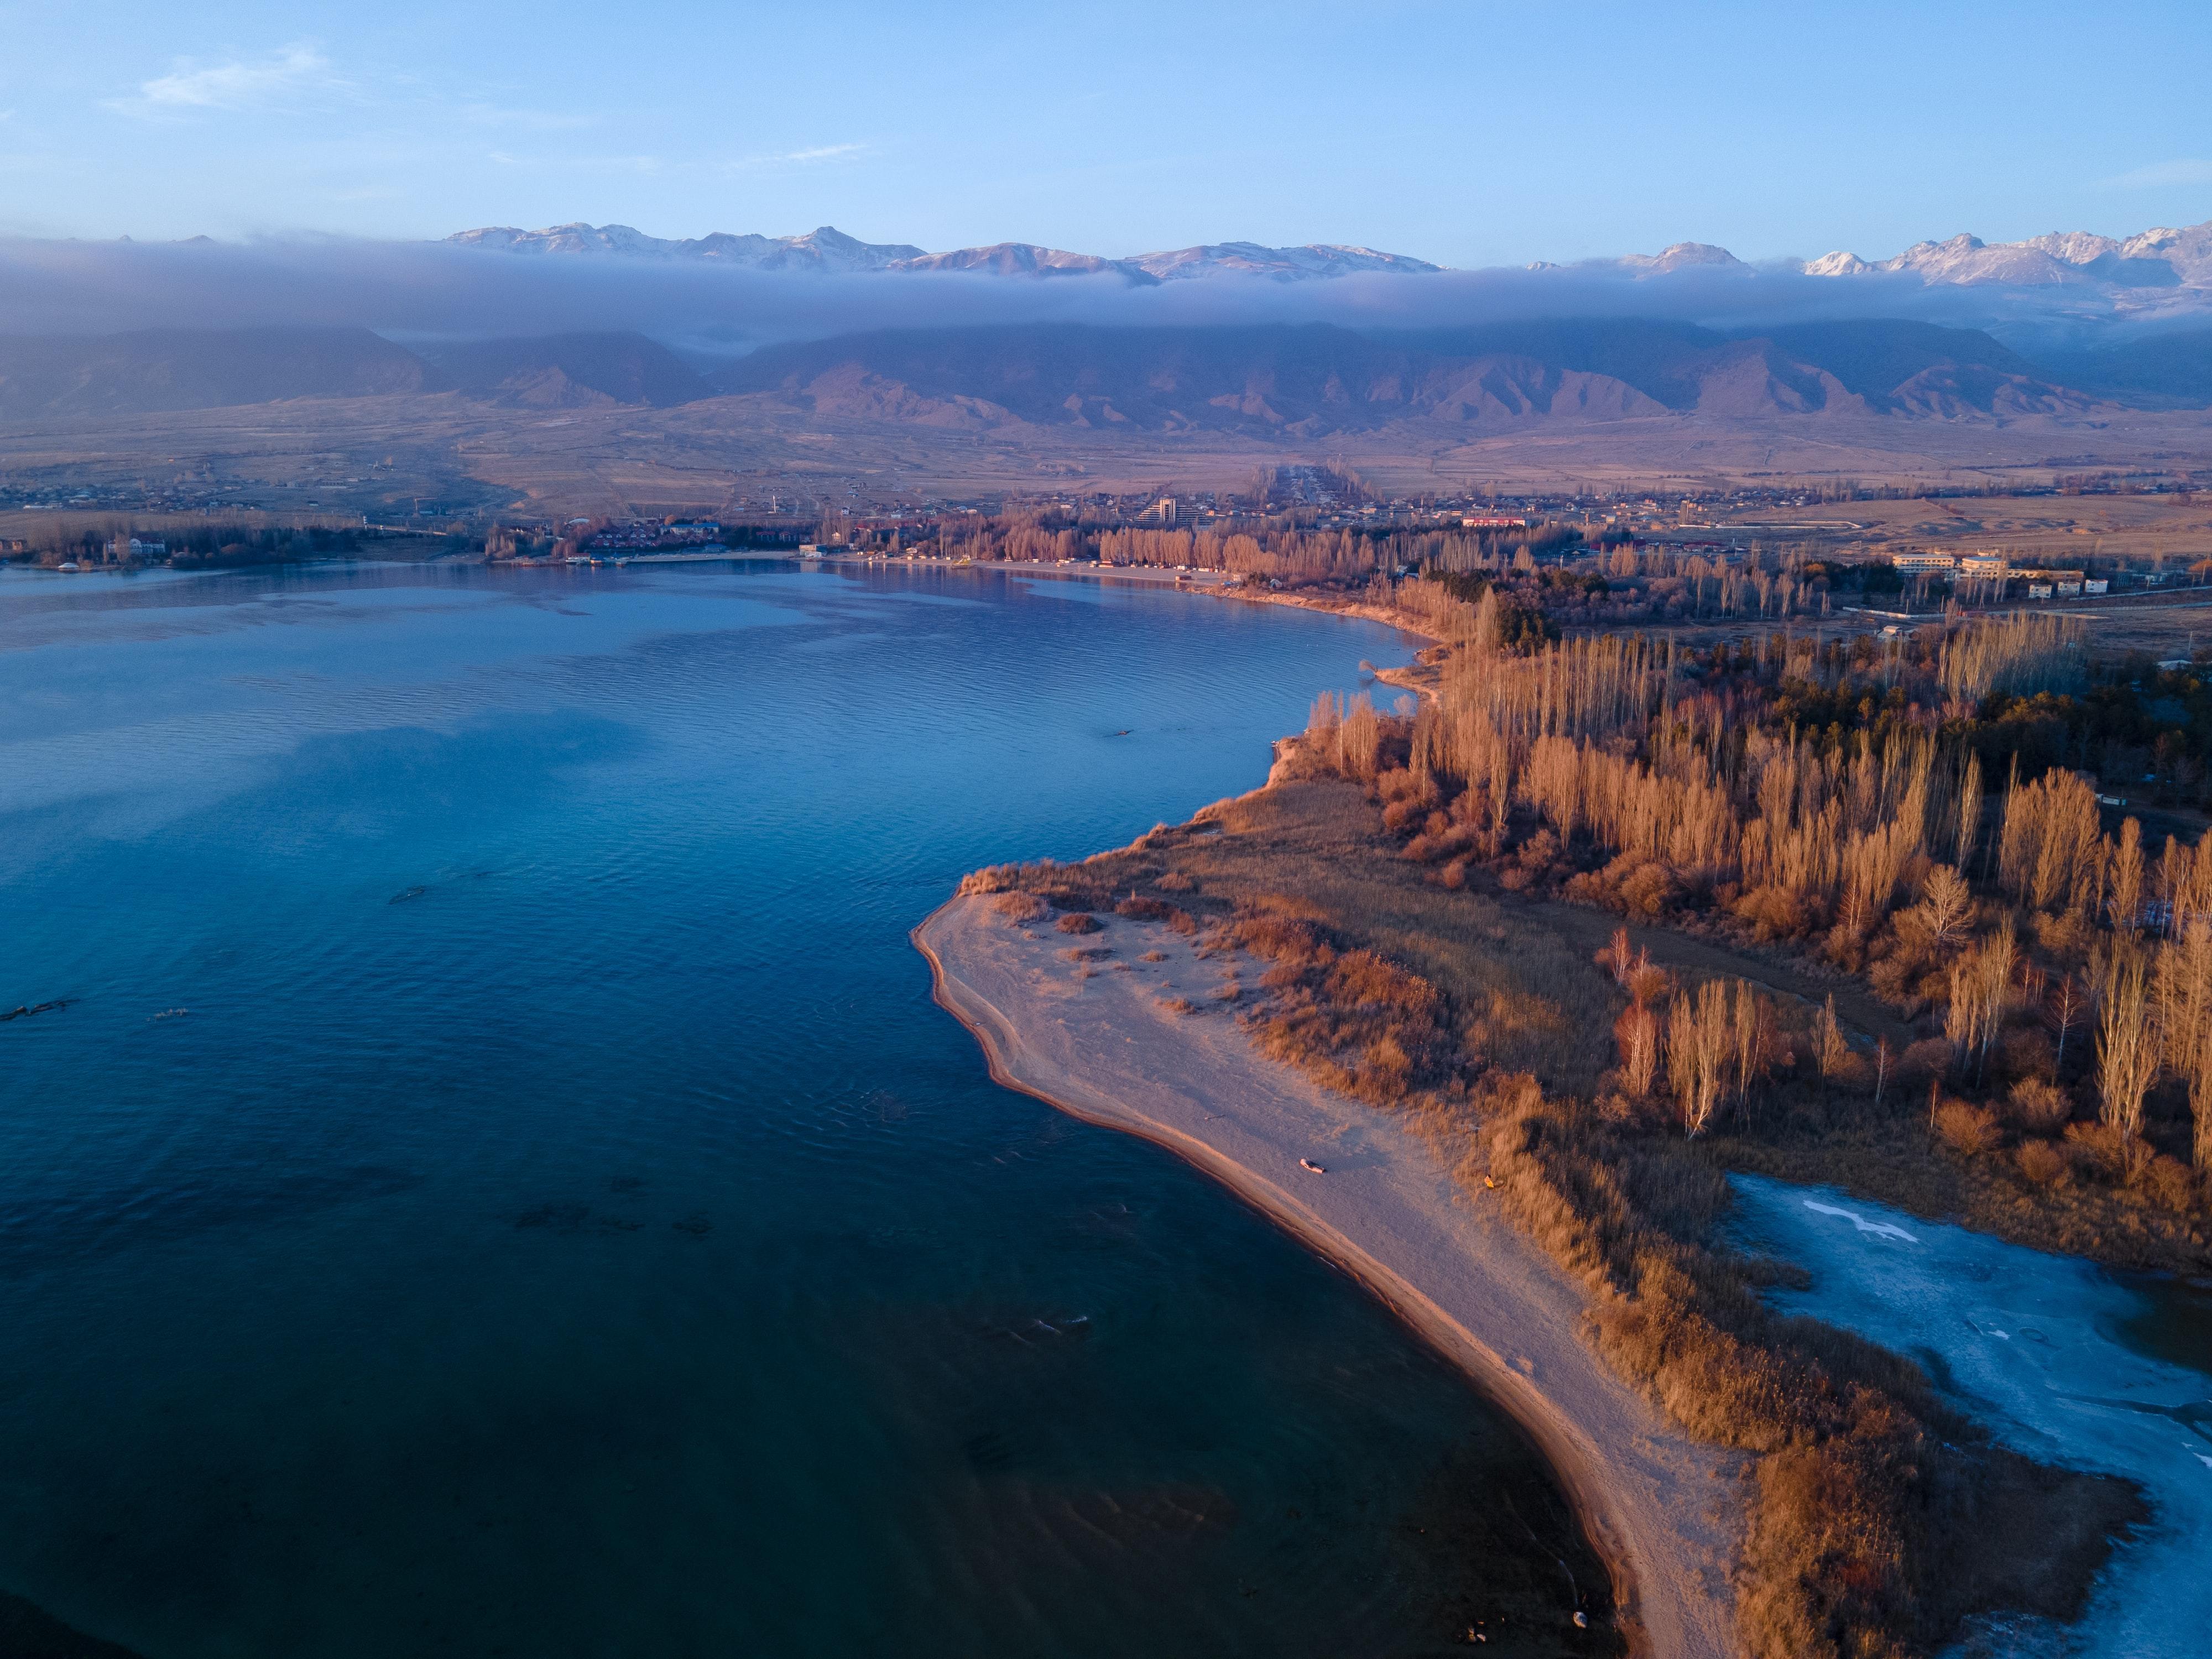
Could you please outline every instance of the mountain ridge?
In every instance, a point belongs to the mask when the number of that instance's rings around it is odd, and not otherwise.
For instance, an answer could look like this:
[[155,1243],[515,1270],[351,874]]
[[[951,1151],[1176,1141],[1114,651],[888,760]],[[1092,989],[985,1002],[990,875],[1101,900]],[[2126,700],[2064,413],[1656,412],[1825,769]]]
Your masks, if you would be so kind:
[[1813,325],[1759,334],[1727,334],[1682,322],[1571,319],[1447,330],[1360,331],[1322,323],[1138,329],[1061,323],[871,331],[764,349],[708,377],[723,392],[769,395],[811,415],[983,428],[1007,424],[1113,428],[1170,434],[1210,429],[1304,437],[1366,430],[1406,419],[1509,426],[1553,418],[1600,420],[1668,414],[1732,419],[1887,416],[1902,419],[2006,421],[2030,415],[2090,416],[2101,400],[2056,381],[1981,331],[1882,322]]
[[1405,420],[1495,425],[1672,415],[1742,420],[1858,417],[2002,422],[2028,416],[2094,418],[2118,408],[2172,409],[2212,406],[2212,330],[2173,332],[2125,347],[2032,360],[1981,331],[1893,319],[1815,322],[1727,332],[1680,321],[1581,317],[1441,328],[1358,330],[1327,323],[1132,326],[1069,322],[870,330],[772,346],[706,370],[643,333],[603,331],[398,343],[363,328],[143,331],[103,335],[0,337],[0,415],[12,418],[155,413],[302,398],[441,393],[514,410],[672,406],[726,395],[767,396],[798,413],[955,427],[1099,425],[1160,433],[1215,430],[1300,436],[1361,430]]
[[[825,225],[801,236],[716,234],[693,239],[660,240],[623,225],[577,222],[534,230],[485,226],[445,238],[449,244],[534,255],[604,253],[659,260],[701,260],[762,270],[818,271],[976,271],[1005,276],[1113,275],[1138,284],[1234,275],[1295,283],[1362,274],[1437,275],[1450,269],[1409,256],[1346,243],[1275,247],[1237,240],[1112,258],[1013,240],[933,253],[909,244],[869,244]],[[2212,290],[2212,219],[2192,227],[2157,227],[2120,238],[2087,232],[2052,232],[2016,241],[1990,243],[1969,234],[1920,241],[1886,259],[1870,260],[1841,249],[1812,259],[1771,261],[1773,267],[1829,279],[1905,274],[1932,285],[2071,287],[2130,293],[2163,289]],[[1659,276],[1692,268],[1748,271],[1759,268],[1715,245],[1685,240],[1651,254],[1633,253],[1577,262],[1577,268],[1614,269],[1630,275]],[[1529,269],[1566,269],[1538,260]]]
[[1207,244],[1115,258],[1013,240],[933,253],[908,244],[869,244],[826,225],[803,235],[776,237],[718,233],[694,239],[660,239],[617,223],[599,227],[580,222],[535,230],[483,226],[444,238],[448,244],[531,256],[608,254],[660,261],[698,260],[750,269],[828,273],[973,271],[1009,276],[1113,275],[1138,286],[1224,274],[1263,276],[1281,282],[1323,279],[1368,271],[1427,275],[1444,269],[1424,260],[1352,245],[1315,244],[1273,248],[1246,241]]

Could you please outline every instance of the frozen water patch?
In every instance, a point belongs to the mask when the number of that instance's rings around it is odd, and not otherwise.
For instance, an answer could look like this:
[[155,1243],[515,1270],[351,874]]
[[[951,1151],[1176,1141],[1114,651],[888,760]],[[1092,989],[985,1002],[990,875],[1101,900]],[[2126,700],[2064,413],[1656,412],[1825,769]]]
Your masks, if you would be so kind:
[[1917,1243],[1916,1237],[1905,1228],[1885,1221],[1868,1219],[1857,1212],[1844,1206],[1826,1203],[1816,1199],[1808,1198],[1803,1200],[1805,1208],[1824,1214],[1849,1219],[1861,1233],[1893,1238],[1907,1243]]
[[1820,1318],[1919,1359],[1998,1440],[2044,1461],[2127,1476],[2141,1484],[2154,1510],[2151,1523],[2115,1553],[2079,1626],[2060,1629],[2039,1620],[1981,1629],[1957,1654],[2065,1656],[2069,1659],[2181,1659],[2203,1654],[2212,1622],[2212,1577],[2203,1571],[2205,1540],[2212,1537],[2212,1376],[2136,1352],[2122,1334],[2151,1304],[2142,1291],[2090,1262],[2025,1249],[1958,1227],[1928,1222],[1834,1191],[1736,1175],[1734,1229],[1739,1244],[1796,1262],[1814,1276],[1808,1291],[1773,1292],[1776,1306]]

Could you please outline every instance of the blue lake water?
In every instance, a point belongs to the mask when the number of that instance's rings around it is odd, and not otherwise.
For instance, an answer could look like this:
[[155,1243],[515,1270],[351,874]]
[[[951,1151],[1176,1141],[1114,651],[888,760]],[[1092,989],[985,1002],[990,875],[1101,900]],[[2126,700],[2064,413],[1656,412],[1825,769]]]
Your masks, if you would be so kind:
[[1376,626],[1180,595],[970,573],[806,572],[768,566],[544,572],[367,565],[139,580],[0,575],[0,1006],[67,1004],[0,1024],[0,1593],[146,1656],[1378,1654],[1438,1650],[1481,1617],[1498,1651],[1562,1651],[1569,1577],[1592,1571],[1548,1476],[1492,1410],[1359,1291],[1165,1154],[992,1086],[971,1040],[933,1005],[906,931],[979,863],[1097,850],[1263,778],[1271,738],[1403,646]]

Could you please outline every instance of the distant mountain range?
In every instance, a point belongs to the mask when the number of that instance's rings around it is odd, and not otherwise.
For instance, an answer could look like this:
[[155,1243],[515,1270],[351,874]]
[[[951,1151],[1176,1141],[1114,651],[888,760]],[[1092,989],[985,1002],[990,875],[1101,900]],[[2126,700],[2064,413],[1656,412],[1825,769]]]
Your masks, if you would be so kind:
[[0,337],[0,419],[134,415],[302,398],[447,393],[514,410],[675,405],[720,396],[757,397],[806,418],[975,429],[1029,425],[1165,434],[1208,431],[1303,439],[1412,421],[1498,428],[1668,415],[1735,420],[1887,419],[2000,422],[2035,416],[2104,417],[2118,407],[2212,406],[2212,330],[2171,333],[2134,346],[2032,361],[1979,331],[1894,320],[1812,323],[1735,333],[1653,319],[1571,319],[1428,331],[1358,331],[1322,324],[1149,327],[1040,324],[881,331],[771,347],[708,370],[637,332],[576,333],[404,347],[363,328],[152,331],[97,336]]
[[581,333],[407,349],[362,327],[275,327],[247,330],[150,330],[98,336],[0,337],[0,418],[151,414],[304,398],[457,392],[476,400],[515,408],[568,408],[617,404],[667,406],[715,395],[699,373],[659,343],[635,333]]
[[2186,228],[2154,228],[2120,240],[2083,232],[2053,233],[2016,242],[1988,244],[1965,234],[1941,241],[1921,241],[1887,261],[1869,262],[1848,252],[1833,252],[1804,264],[1808,275],[1846,277],[1877,272],[1906,272],[1931,283],[2023,286],[2105,285],[2124,289],[2212,288],[2212,221]]
[[1443,268],[1420,260],[1360,247],[1328,244],[1274,249],[1248,242],[1228,242],[1115,259],[1013,241],[933,254],[911,245],[866,243],[827,226],[804,235],[776,237],[718,233],[697,239],[663,240],[618,224],[597,227],[580,222],[532,231],[503,227],[465,230],[447,239],[451,243],[525,254],[604,253],[661,260],[698,260],[754,270],[825,273],[971,271],[1008,276],[1114,275],[1137,285],[1231,273],[1290,281],[1338,276],[1362,271],[1430,273]]
[[983,428],[1012,422],[1166,433],[1210,430],[1305,437],[1368,429],[1408,419],[1496,426],[1680,414],[1740,419],[1848,416],[1984,420],[2094,412],[2100,400],[2054,379],[1983,332],[1906,322],[1808,324],[1742,337],[1677,323],[1636,319],[1504,324],[1455,331],[1361,332],[1321,324],[1194,329],[1046,325],[883,331],[765,349],[709,377],[725,392],[770,394],[818,416]]
[[[1317,244],[1287,248],[1233,241],[1115,258],[1012,241],[933,254],[910,245],[866,243],[827,226],[799,237],[720,234],[681,240],[658,239],[619,224],[595,227],[581,222],[531,231],[503,227],[465,230],[447,239],[451,243],[529,254],[611,254],[662,260],[702,260],[757,270],[827,272],[969,270],[1024,276],[1111,274],[1138,285],[1221,276],[1257,276],[1286,283],[1367,273],[1435,275],[1446,268],[1415,258],[1359,246]],[[2084,232],[2055,233],[2016,242],[1989,244],[1970,235],[1921,242],[1887,259],[1870,261],[1841,250],[1807,262],[1781,262],[1811,276],[1839,278],[1903,273],[1930,284],[2070,288],[2102,293],[2129,311],[2185,299],[2212,306],[2212,220],[2192,227],[2154,228],[2119,240]],[[1656,276],[1694,267],[1751,269],[1723,247],[1685,241],[1653,254],[1583,262],[1584,265]]]

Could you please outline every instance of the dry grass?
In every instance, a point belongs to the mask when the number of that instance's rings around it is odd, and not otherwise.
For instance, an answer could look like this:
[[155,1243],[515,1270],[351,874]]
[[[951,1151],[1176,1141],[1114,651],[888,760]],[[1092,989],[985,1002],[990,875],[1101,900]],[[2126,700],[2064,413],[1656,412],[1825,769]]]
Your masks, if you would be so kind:
[[1000,894],[994,898],[993,907],[995,912],[1013,925],[1023,925],[1041,920],[1048,912],[1048,907],[1034,895],[1025,892],[1012,891]]
[[[1266,966],[1241,1018],[1261,1046],[1352,1094],[1405,1110],[1471,1181],[1499,1180],[1510,1213],[1589,1289],[1599,1346],[1693,1433],[1756,1455],[1741,1591],[1745,1638],[1760,1659],[1878,1659],[1934,1650],[1971,1614],[2012,1607],[2073,1617],[2116,1534],[2142,1517],[2140,1499],[2128,1484],[2041,1467],[1999,1449],[1943,1405],[1911,1363],[1816,1322],[1774,1316],[1759,1294],[1778,1270],[1736,1256],[1718,1241],[1729,1165],[1839,1183],[1985,1222],[2109,1191],[2102,1141],[2071,1146],[2057,1172],[1988,1149],[2051,1103],[2027,1091],[2006,1115],[1971,1105],[1932,1131],[1926,1097],[1900,1086],[1894,1064],[1878,1108],[1869,1066],[1820,1050],[1818,1003],[1782,1003],[1786,1079],[1755,1121],[1692,1143],[1614,1091],[1604,1038],[1630,1003],[1614,976],[1596,966],[1581,913],[1449,888],[1404,858],[1364,790],[1339,780],[1285,782],[1081,864],[981,872],[970,890],[1027,890],[1061,911],[1171,909],[1200,933],[1201,954],[1239,953]],[[1789,972],[1710,942],[1649,933],[1657,959],[1690,983],[1717,972],[1789,980]]]

